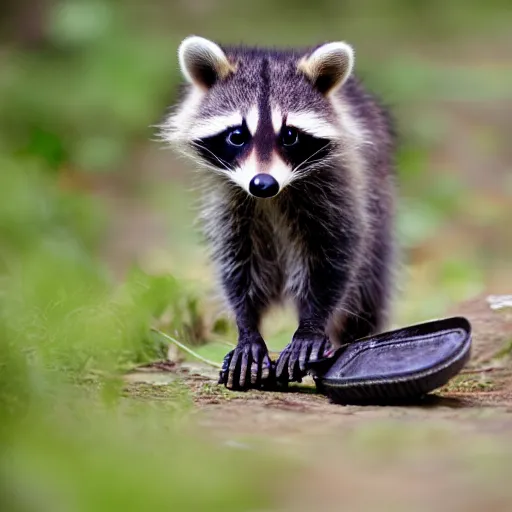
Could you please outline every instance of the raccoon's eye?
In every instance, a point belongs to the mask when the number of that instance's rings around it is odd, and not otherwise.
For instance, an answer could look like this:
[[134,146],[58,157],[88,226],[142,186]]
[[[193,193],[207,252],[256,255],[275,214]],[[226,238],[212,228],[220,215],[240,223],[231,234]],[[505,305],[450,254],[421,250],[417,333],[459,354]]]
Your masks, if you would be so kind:
[[236,128],[231,130],[228,134],[226,139],[229,144],[233,146],[240,147],[244,145],[244,144],[248,142],[248,136],[246,131],[240,128]]
[[284,127],[281,134],[281,141],[284,146],[292,146],[298,142],[298,130],[292,127]]

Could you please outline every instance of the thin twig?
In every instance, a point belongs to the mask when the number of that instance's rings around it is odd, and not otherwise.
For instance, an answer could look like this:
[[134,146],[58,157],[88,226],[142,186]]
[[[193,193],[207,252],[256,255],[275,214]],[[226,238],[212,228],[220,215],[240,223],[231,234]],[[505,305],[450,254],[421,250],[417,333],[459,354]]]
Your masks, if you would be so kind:
[[501,368],[494,366],[490,366],[492,367],[486,367],[478,369],[465,369],[460,372],[462,374],[472,374],[485,373],[489,373],[500,369]]
[[152,331],[160,335],[170,342],[177,346],[184,351],[195,358],[213,367],[218,368],[222,368],[222,365],[216,362],[207,359],[201,356],[192,350],[188,347],[169,335],[155,328],[151,328]]

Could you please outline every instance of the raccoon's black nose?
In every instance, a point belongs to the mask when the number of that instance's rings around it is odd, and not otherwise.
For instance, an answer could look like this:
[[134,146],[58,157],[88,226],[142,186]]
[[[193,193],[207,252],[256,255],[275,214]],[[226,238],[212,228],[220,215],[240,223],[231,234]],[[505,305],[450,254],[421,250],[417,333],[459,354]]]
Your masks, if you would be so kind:
[[249,185],[249,190],[251,194],[257,197],[264,198],[269,198],[275,196],[279,191],[279,185],[277,181],[274,177],[269,174],[261,173],[253,177]]

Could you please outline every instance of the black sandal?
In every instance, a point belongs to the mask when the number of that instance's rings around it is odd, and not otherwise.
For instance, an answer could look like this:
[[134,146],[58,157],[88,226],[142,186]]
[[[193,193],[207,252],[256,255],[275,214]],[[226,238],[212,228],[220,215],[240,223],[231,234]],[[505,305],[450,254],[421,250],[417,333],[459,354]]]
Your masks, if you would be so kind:
[[460,317],[453,317],[412,326],[361,339],[341,347],[332,356],[307,364],[319,390],[336,403],[345,404],[365,403],[370,404],[387,404],[413,401],[442,386],[460,372],[469,359],[471,347],[471,326],[467,319]]

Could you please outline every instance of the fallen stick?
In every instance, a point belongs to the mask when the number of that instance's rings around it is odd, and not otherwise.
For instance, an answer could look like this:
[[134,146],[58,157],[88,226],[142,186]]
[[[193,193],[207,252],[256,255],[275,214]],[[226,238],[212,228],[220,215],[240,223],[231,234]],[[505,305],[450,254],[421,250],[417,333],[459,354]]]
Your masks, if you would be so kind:
[[188,347],[169,335],[155,328],[151,328],[152,331],[158,334],[181,349],[182,350],[195,358],[213,367],[221,369],[222,365],[221,364],[207,359],[198,354]]

